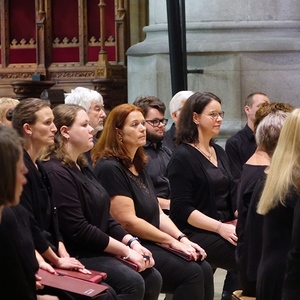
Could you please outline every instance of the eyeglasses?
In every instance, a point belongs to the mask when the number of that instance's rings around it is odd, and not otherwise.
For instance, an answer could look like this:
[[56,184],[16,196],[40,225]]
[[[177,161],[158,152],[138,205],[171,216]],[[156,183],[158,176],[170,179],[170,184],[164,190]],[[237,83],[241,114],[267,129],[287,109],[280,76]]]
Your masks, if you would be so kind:
[[223,111],[220,112],[216,111],[212,111],[208,113],[203,113],[215,119],[218,119],[216,118],[221,117],[223,120],[225,112]]
[[164,119],[160,119],[144,120],[153,127],[159,127],[160,123],[161,123],[165,126],[167,125],[168,121],[168,119],[162,118]]

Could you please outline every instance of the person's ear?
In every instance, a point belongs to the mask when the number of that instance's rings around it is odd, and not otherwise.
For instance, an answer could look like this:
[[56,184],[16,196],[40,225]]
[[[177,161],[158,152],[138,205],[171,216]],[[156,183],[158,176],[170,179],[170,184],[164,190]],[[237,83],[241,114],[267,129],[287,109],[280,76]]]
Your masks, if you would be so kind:
[[247,116],[250,112],[251,107],[247,105],[244,107],[244,110]]
[[63,137],[67,140],[69,139],[69,128],[67,126],[63,125],[62,127],[61,125],[60,132],[60,133],[62,136]]
[[175,123],[178,121],[178,111],[174,112],[171,114],[171,116],[172,118]]
[[123,140],[122,135],[120,129],[116,128],[117,138],[120,140],[118,141],[122,141]]
[[193,122],[197,125],[199,125],[199,120],[198,117],[199,119],[199,114],[198,114],[195,112],[193,112]]
[[23,131],[24,131],[26,135],[31,136],[32,134],[32,129],[30,124],[26,123],[24,124],[23,125]]

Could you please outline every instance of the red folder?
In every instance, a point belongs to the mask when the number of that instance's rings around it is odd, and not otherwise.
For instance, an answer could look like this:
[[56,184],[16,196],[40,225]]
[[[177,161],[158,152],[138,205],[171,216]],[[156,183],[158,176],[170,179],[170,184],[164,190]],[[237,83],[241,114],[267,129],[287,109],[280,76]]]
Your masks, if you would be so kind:
[[138,265],[134,263],[127,260],[124,260],[123,258],[116,256],[117,260],[118,259],[130,268],[134,270],[134,271],[138,271]]
[[55,271],[60,275],[68,276],[71,277],[84,280],[90,282],[95,283],[99,283],[107,278],[107,274],[105,272],[101,272],[90,270],[91,274],[84,274],[80,272],[71,270],[55,268]]
[[94,297],[106,292],[109,287],[99,284],[93,283],[88,281],[75,278],[64,275],[52,274],[40,268],[37,274],[42,278],[40,282],[44,285],[75,293],[86,296],[87,297],[93,299]]
[[225,222],[225,224],[231,224],[235,226],[237,225],[237,219],[233,219],[233,220]]
[[[194,261],[194,259],[192,255],[193,254],[188,254],[179,250],[171,248],[168,247],[163,245],[163,244],[156,243],[158,246],[168,251],[169,251],[174,254],[188,261]],[[201,256],[199,252],[195,252],[198,254],[198,259],[202,257]]]

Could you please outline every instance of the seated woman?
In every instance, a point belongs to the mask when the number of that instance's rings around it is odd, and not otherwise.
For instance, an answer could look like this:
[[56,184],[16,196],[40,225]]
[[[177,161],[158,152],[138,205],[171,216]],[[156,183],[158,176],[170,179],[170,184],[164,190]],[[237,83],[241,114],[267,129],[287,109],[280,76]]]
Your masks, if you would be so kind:
[[[294,208],[300,200],[299,191],[299,145],[300,109],[295,109],[287,118],[282,128],[277,145],[272,158],[265,185],[256,211],[263,216],[262,254],[258,269],[256,299],[261,300],[282,300],[282,289],[285,271],[288,259],[288,252],[291,248],[293,224],[297,226],[298,220],[293,218],[294,214]],[[296,275],[299,270],[294,269]],[[300,298],[298,293],[295,298]],[[293,262],[297,265],[297,259]],[[297,285],[300,285],[298,280]],[[291,262],[289,260],[289,267]],[[294,299],[292,297],[287,299]]]
[[[110,113],[107,119],[101,136],[92,151],[92,157],[94,161],[98,161],[94,168],[94,172],[109,194],[111,201],[111,214],[132,234],[141,239],[143,245],[151,251],[155,260],[155,267],[160,272],[163,279],[162,292],[173,294],[173,300],[185,299],[190,300],[213,299],[213,280],[211,267],[204,259],[206,255],[205,251],[186,237],[163,212],[159,205],[151,179],[145,170],[146,157],[142,149],[146,142],[146,135],[145,120],[141,109],[131,104],[123,104],[114,108]],[[160,243],[167,247],[182,251],[191,255],[194,261],[187,261],[155,244]],[[202,258],[197,262],[197,251],[199,251]]]
[[[237,248],[237,258],[239,269],[239,277],[244,296],[256,297],[256,289],[257,269],[260,260],[261,246],[262,241],[260,237],[262,233],[262,216],[256,214],[256,209],[261,190],[258,196],[253,197],[253,192],[256,187],[258,181],[265,177],[265,169],[270,165],[270,161],[276,147],[281,129],[286,118],[294,108],[290,105],[282,103],[265,103],[261,105],[256,114],[261,122],[256,121],[255,137],[257,146],[257,150],[249,159],[243,167],[240,181],[238,185],[238,214],[237,233],[239,237]],[[254,195],[257,195],[257,189]]]
[[[154,262],[150,251],[142,246],[134,237],[125,230],[109,215],[110,203],[109,196],[89,167],[84,153],[93,147],[93,129],[89,124],[89,119],[87,113],[80,105],[64,104],[55,107],[53,111],[55,124],[58,130],[55,134],[55,143],[47,148],[41,158],[52,186],[54,186],[53,195],[57,202],[60,228],[67,248],[71,254],[77,257],[87,268],[102,271],[107,273],[106,283],[112,287],[118,299],[139,300],[143,299],[156,300],[160,292],[162,282],[159,272],[153,268]],[[123,259],[136,264],[139,272],[130,268],[116,257],[123,257]]]
[[221,100],[215,95],[211,93],[201,93],[197,92],[188,98],[181,110],[177,126],[177,141],[179,145],[173,152],[167,171],[171,189],[171,200],[170,217],[179,228],[194,242],[204,247],[207,253],[207,261],[215,268],[222,268],[228,271],[223,288],[222,299],[231,299],[231,293],[238,288],[237,275],[237,268],[235,258],[235,251],[238,238],[235,229],[235,225],[226,223],[234,219],[233,206],[234,198],[232,192],[235,186],[230,170],[228,159],[223,149],[213,142],[213,137],[219,134],[224,115],[221,105]]
[[[75,258],[70,256],[65,247],[59,231],[55,200],[52,196],[52,189],[45,171],[41,163],[38,158],[43,148],[54,143],[54,136],[56,128],[53,122],[53,114],[49,103],[43,100],[34,98],[29,98],[21,101],[14,109],[12,123],[13,127],[23,139],[23,148],[24,162],[28,172],[26,175],[27,183],[24,185],[23,192],[20,198],[20,204],[29,212],[32,235],[34,240],[35,248],[42,256],[46,261],[59,268],[72,268],[80,270],[82,272],[87,272],[82,264]],[[62,299],[71,297],[66,292],[64,297],[59,290],[57,291]]]
[[[0,125],[0,165],[2,176],[0,183],[0,283],[1,299],[12,300],[18,299],[31,300],[37,299],[36,289],[40,289],[44,287],[37,281],[41,278],[34,276],[39,267],[35,254],[33,241],[30,230],[29,219],[27,212],[22,206],[18,205],[20,196],[24,185],[26,181],[25,175],[27,170],[24,164],[20,139],[17,133],[12,129]],[[57,300],[59,298],[47,295],[38,296],[38,299],[51,300]]]

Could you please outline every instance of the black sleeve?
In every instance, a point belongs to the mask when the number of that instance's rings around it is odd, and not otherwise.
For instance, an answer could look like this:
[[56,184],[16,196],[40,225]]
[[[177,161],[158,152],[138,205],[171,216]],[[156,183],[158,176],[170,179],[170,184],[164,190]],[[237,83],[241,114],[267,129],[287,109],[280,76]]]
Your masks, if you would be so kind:
[[1,299],[12,300],[18,299],[31,300],[36,300],[35,282],[29,283],[29,277],[34,277],[34,274],[25,274],[25,273],[15,247],[10,237],[6,233],[0,226],[0,288]]
[[33,188],[34,183],[29,173],[26,175],[27,183],[24,185],[22,194],[20,199],[20,203],[29,213],[31,230],[36,250],[40,253],[42,253],[46,251],[50,245],[39,226],[38,222],[36,221],[33,207],[34,207],[33,199],[35,198],[33,195],[32,191],[34,190],[34,186]]
[[241,175],[242,167],[243,163],[241,162],[241,158],[239,152],[235,139],[228,139],[225,146],[225,150],[230,163],[230,167],[231,173],[235,181],[238,181]]
[[286,300],[295,299],[299,298],[300,292],[300,234],[299,236],[300,230],[300,197],[298,197],[294,211],[293,221],[292,238],[291,248],[288,254],[287,266],[284,280],[283,289],[283,293],[282,300]]
[[[185,155],[185,153],[181,153],[177,150],[170,161],[168,165],[167,172],[167,176],[169,179],[170,185],[171,211],[171,215],[173,215],[185,222],[186,222],[190,215],[196,209],[196,204],[194,199],[195,195],[195,190],[196,186],[194,180],[196,179],[193,175],[193,167],[191,164],[189,156]],[[201,182],[198,182],[198,188],[201,184]]]
[[94,173],[108,193],[111,198],[116,195],[120,195],[128,197],[132,199],[134,198],[132,193],[129,187],[130,186],[128,182],[126,174],[124,174],[124,170],[117,163],[112,160],[100,160],[94,168]]

